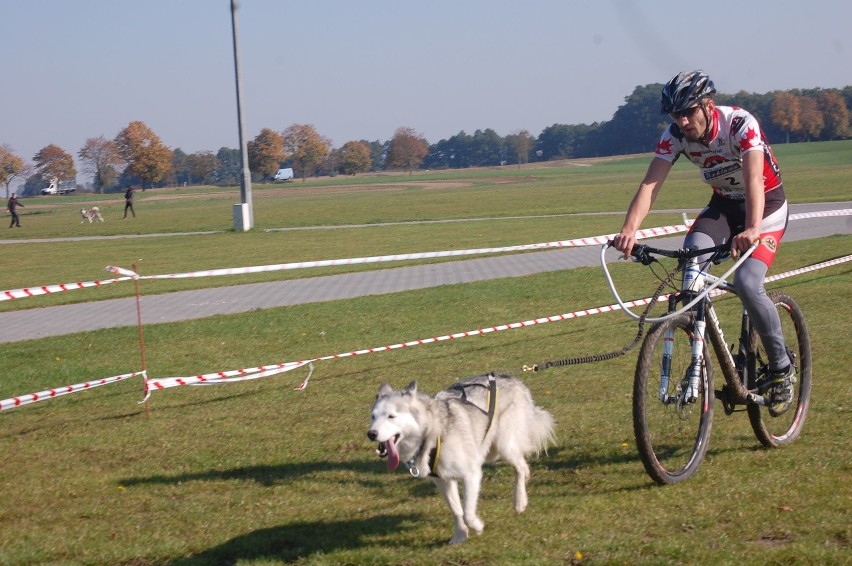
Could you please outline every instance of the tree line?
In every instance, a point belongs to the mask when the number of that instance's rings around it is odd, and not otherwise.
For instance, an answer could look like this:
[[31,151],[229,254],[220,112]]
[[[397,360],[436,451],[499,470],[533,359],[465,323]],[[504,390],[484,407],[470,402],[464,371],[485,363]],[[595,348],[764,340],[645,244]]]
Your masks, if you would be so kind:
[[[294,124],[280,132],[266,127],[246,146],[253,181],[269,181],[280,167],[292,167],[299,178],[317,175],[350,175],[381,170],[414,171],[420,169],[443,169],[526,164],[531,162],[649,152],[654,148],[662,130],[669,124],[666,116],[660,114],[659,97],[662,84],[637,86],[609,121],[575,125],[554,124],[543,129],[536,138],[524,129],[502,136],[490,128],[469,134],[463,132],[431,144],[411,127],[399,127],[389,141],[351,140],[336,148],[310,124]],[[239,149],[222,147],[215,153],[209,150],[188,154],[179,148],[171,149],[142,121],[132,121],[111,140],[102,136],[88,139],[76,155],[96,192],[123,191],[128,185],[143,188],[197,184],[239,185],[242,165]],[[852,106],[852,86],[841,89],[800,89],[759,94],[751,93],[717,94],[716,103],[743,107],[759,119],[768,138],[774,143],[845,139],[852,135],[849,110]],[[73,155],[52,143],[33,155],[31,166],[6,144],[0,145],[0,182],[6,186],[6,197],[12,180],[25,180],[23,195],[37,194],[52,177],[63,183],[76,183],[77,172]]]

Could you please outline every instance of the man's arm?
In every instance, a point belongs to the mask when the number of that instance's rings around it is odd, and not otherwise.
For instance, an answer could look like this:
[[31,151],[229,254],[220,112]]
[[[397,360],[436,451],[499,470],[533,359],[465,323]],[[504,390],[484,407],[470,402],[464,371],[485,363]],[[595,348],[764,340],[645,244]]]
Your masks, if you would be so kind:
[[645,217],[650,210],[672,166],[671,162],[656,156],[651,162],[645,176],[638,189],[628,209],[621,232],[614,238],[613,244],[616,249],[624,253],[625,258],[629,257],[629,254],[636,242],[636,233]]

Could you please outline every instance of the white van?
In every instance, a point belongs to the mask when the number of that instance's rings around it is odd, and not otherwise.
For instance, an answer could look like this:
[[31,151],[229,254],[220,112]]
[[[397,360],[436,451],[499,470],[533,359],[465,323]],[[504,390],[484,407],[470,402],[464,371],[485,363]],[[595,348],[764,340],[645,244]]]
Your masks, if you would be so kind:
[[61,187],[61,184],[58,179],[59,178],[53,177],[50,182],[49,186],[40,190],[40,195],[64,195],[69,194],[75,192],[76,188],[73,185],[69,186],[67,182],[65,188]]
[[291,168],[282,168],[277,171],[277,173],[273,176],[273,180],[278,181],[283,181],[290,180],[294,178],[293,169]]

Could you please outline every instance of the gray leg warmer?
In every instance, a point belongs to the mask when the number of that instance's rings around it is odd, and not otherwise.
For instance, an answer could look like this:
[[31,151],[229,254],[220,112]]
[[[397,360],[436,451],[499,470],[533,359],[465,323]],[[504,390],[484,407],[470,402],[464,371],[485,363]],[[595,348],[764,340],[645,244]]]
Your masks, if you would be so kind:
[[[786,368],[790,361],[787,355],[782,331],[780,317],[774,304],[765,291],[763,283],[768,268],[762,261],[749,258],[735,271],[733,283],[737,288],[741,300],[761,340],[769,358],[770,370],[780,370]],[[695,232],[688,235],[684,242],[684,247],[707,248],[715,245],[713,239],[707,234]],[[707,257],[703,257],[698,260],[703,261]]]
[[787,355],[781,325],[779,314],[773,302],[766,293],[763,284],[768,267],[760,260],[748,258],[734,274],[734,283],[738,290],[740,297],[763,344],[769,358],[770,370],[780,370],[786,368],[790,361]]

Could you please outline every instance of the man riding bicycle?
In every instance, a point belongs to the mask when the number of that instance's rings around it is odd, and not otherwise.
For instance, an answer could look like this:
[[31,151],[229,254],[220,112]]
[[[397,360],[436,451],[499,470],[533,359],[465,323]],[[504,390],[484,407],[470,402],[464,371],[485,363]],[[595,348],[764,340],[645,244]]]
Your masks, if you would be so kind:
[[630,205],[621,231],[613,240],[614,247],[628,257],[637,240],[636,233],[652,205],[674,163],[681,155],[699,167],[703,181],[712,187],[713,195],[691,227],[684,241],[684,248],[704,249],[730,240],[732,252],[735,256],[746,251],[758,238],[761,242],[752,255],[744,261],[734,275],[734,283],[760,337],[769,358],[769,377],[760,387],[760,393],[767,397],[770,415],[777,416],[785,412],[792,402],[794,367],[788,355],[777,310],[765,291],[763,283],[786,228],[788,208],[777,162],[757,120],[749,112],[737,107],[717,106],[712,97],[717,92],[708,75],[700,71],[680,72],[663,87],[660,110],[674,121],[662,134],[653,159]]

